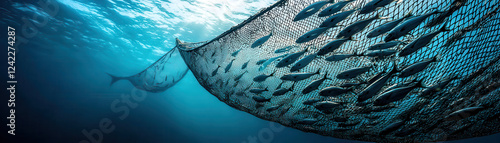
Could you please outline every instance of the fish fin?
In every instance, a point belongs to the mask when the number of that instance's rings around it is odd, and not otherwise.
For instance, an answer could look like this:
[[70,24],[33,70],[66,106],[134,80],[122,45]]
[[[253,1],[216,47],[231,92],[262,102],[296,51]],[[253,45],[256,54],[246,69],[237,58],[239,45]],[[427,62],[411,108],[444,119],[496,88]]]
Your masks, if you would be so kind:
[[402,18],[408,18],[413,16],[412,12],[414,11],[412,10],[411,10]]
[[274,71],[274,72],[269,75],[269,76],[273,76],[276,72],[277,70]]
[[108,74],[112,79],[110,85],[110,86],[114,84],[116,82],[120,80],[125,79],[124,77],[119,77],[112,75],[108,73],[105,74]]
[[443,59],[442,58],[441,54],[437,54],[437,55],[433,57],[432,61],[435,62],[439,62]]
[[440,30],[441,32],[450,31],[451,31],[447,26],[449,22],[448,21],[444,23]]

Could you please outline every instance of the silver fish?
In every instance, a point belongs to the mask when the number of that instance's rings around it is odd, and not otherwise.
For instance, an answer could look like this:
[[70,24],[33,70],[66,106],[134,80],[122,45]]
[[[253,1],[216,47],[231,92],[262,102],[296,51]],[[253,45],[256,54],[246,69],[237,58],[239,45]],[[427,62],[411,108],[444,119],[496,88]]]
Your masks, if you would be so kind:
[[330,56],[324,59],[327,61],[339,61],[355,56],[359,56],[355,53],[351,54],[338,54]]
[[263,82],[264,81],[269,77],[273,76],[276,71],[274,71],[274,72],[268,75],[264,74],[259,75],[254,78],[253,81],[258,82]]
[[371,38],[376,37],[380,35],[388,32],[394,28],[400,23],[404,20],[408,18],[414,16],[410,13],[412,12],[410,12],[403,17],[399,19],[389,22],[386,23],[381,25],[374,29],[370,32],[367,34],[367,38]]
[[263,44],[268,41],[273,34],[272,31],[270,34],[260,38],[254,42],[251,46],[251,48],[254,48],[259,46]]
[[353,1],[355,0],[344,0],[346,1],[341,1],[334,4],[326,8],[319,13],[318,16],[321,17],[327,16],[332,14],[336,13],[346,6],[348,4]]
[[392,41],[388,42],[375,44],[369,47],[368,46],[368,50],[379,50],[388,49],[396,46],[401,44],[405,44],[405,42],[397,41]]
[[245,62],[242,66],[241,69],[245,69],[248,65],[249,61]]
[[235,59],[232,59],[230,63],[225,67],[225,73],[227,73],[232,66],[233,63]]
[[415,84],[411,86],[407,86],[393,89],[389,91],[383,93],[378,97],[376,98],[374,102],[374,106],[381,106],[386,105],[390,103],[398,101],[404,98],[407,94],[413,90],[418,87],[423,87],[422,85],[422,81],[420,81]]
[[311,53],[313,54],[308,55],[303,58],[299,60],[291,67],[290,71],[293,72],[297,71],[303,68],[313,61],[317,56],[317,54],[315,53]]
[[254,88],[250,89],[251,94],[252,93],[259,94],[263,92],[268,91],[268,89],[267,88],[263,89],[259,88]]
[[384,7],[392,2],[396,1],[398,0],[373,0],[369,2],[360,10],[360,14],[366,14],[374,11],[381,7]]
[[236,51],[231,54],[231,56],[236,57],[238,54],[242,49],[240,49]]
[[417,73],[424,70],[430,63],[438,61],[438,59],[439,55],[435,55],[432,59],[429,59],[419,62],[413,64],[408,66],[401,71],[399,75],[400,78],[408,77]]
[[319,110],[324,111],[326,111],[339,106],[342,104],[332,101],[320,101],[322,102],[318,102],[314,107]]
[[328,79],[327,74],[324,74],[324,77],[313,81],[310,81],[312,82],[308,84],[302,91],[303,94],[307,94],[317,89],[318,89],[318,88],[323,82],[324,81],[327,79]]
[[336,78],[341,79],[349,79],[354,78],[364,73],[369,71],[372,67],[373,66],[367,66],[365,67],[359,67],[346,70],[339,73],[336,77]]
[[379,134],[380,135],[385,135],[396,130],[405,124],[405,121],[398,121],[393,123],[392,123],[387,126],[388,127],[383,128]]
[[434,11],[429,13],[414,17],[404,21],[403,23],[391,30],[387,36],[384,39],[385,42],[391,41],[399,38],[402,36],[406,35],[411,31],[417,27],[419,25],[426,19],[430,16],[439,13],[443,13],[440,11]]
[[427,97],[433,93],[436,92],[438,92],[445,88],[445,86],[449,84],[452,81],[458,79],[458,78],[459,77],[455,76],[451,78],[450,78],[438,83],[437,84],[427,88],[421,92],[420,97]]
[[332,86],[322,89],[321,90],[319,93],[320,96],[329,97],[333,97],[348,93],[349,92],[353,90],[353,88],[344,88],[336,86]]
[[314,75],[319,74],[320,74],[320,70],[316,71],[318,72],[312,73],[290,73],[286,74],[280,78],[281,80],[292,81],[298,81],[306,79]]
[[277,59],[288,55],[289,54],[283,54],[285,55],[281,55],[276,57],[271,58],[265,62],[259,67],[259,71],[263,71],[267,66]]
[[211,76],[215,76],[218,70],[221,66],[220,65],[212,72]]
[[436,31],[425,35],[417,39],[405,46],[399,54],[401,57],[409,55],[415,52],[423,47],[427,46],[432,40],[436,35],[442,32],[449,31],[446,27],[446,22],[442,27],[442,28]]
[[249,71],[247,71],[243,72],[243,73],[239,75],[234,78],[234,81],[237,81],[242,78],[244,74],[248,72]]
[[263,59],[258,61],[257,60],[256,65],[261,65],[267,61],[269,59]]
[[347,37],[349,38],[343,38],[335,40],[332,41],[327,44],[320,49],[317,53],[317,55],[321,56],[324,55],[328,54],[328,53],[333,51],[339,48],[340,48],[341,45],[348,41],[353,40],[352,37]]
[[274,105],[276,106],[272,106],[266,109],[266,111],[271,112],[276,110],[280,107],[282,106],[280,105]]
[[295,83],[289,88],[281,88],[277,90],[273,93],[273,96],[279,96],[283,95],[288,92],[291,91],[295,90],[293,88],[295,87]]
[[378,14],[373,17],[363,20],[358,21],[346,27],[346,28],[339,32],[339,33],[336,37],[336,38],[349,37],[350,37],[363,30],[373,21],[379,19],[387,19],[384,17],[380,17],[380,15]]
[[480,106],[478,107],[470,107],[462,109],[459,110],[452,113],[445,118],[446,121],[454,121],[467,118],[471,116],[475,115],[486,108]]
[[397,51],[392,49],[387,49],[385,50],[374,50],[368,51],[363,55],[370,57],[383,57],[392,55],[396,53],[397,53]]
[[357,10],[354,9],[352,10],[351,10],[339,13],[332,16],[325,20],[324,20],[320,26],[321,27],[326,27],[330,28],[333,27],[337,27],[337,24],[348,17],[350,15]]
[[328,3],[334,2],[332,1],[334,0],[329,0],[327,1],[322,1],[316,2],[312,4],[305,8],[301,11],[294,17],[293,21],[298,21],[306,18],[314,14],[319,11],[322,7]]
[[308,51],[308,48],[306,48],[302,51],[300,51],[289,55],[284,58],[276,64],[276,67],[279,68],[287,66],[293,63],[301,56]]
[[267,102],[271,100],[271,98],[267,98],[267,100],[265,97],[258,95],[256,95],[251,98],[255,100],[253,101],[260,102]]
[[312,125],[318,121],[317,119],[311,118],[305,118],[307,119],[303,119],[299,121],[298,120],[298,124]]
[[311,105],[317,102],[321,101],[321,99],[316,98],[312,98],[310,99],[309,99],[303,102],[304,105]]
[[321,27],[314,29],[306,33],[299,37],[296,41],[296,43],[303,43],[308,42],[318,37],[323,33],[329,29],[329,27]]
[[295,47],[299,47],[297,46],[289,46],[275,50],[275,53],[280,53],[287,52],[291,49]]
[[377,94],[381,89],[387,82],[392,76],[394,73],[398,72],[395,65],[394,65],[392,70],[385,75],[381,77],[374,82],[369,85],[362,91],[358,94],[358,102],[362,102],[367,100]]

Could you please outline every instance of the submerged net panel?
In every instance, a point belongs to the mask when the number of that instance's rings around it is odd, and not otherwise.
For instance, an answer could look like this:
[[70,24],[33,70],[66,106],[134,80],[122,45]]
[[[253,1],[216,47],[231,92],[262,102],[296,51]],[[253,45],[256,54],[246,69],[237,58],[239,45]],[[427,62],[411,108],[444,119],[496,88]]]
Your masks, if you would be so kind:
[[[282,0],[214,39],[198,47],[181,46],[181,53],[187,64],[203,87],[222,101],[235,108],[252,114],[258,117],[305,131],[346,139],[384,142],[407,141],[414,142],[452,140],[487,135],[499,132],[499,88],[500,48],[500,17],[498,13],[499,1],[465,0],[438,0],[434,1],[400,0],[370,13],[360,15],[358,10],[339,23],[339,27],[330,28],[314,40],[299,44],[295,42],[303,34],[319,27],[322,22],[329,17],[318,17],[318,13],[299,21],[293,21],[294,17],[303,9],[319,1],[315,0]],[[394,48],[398,53],[382,58],[363,56],[368,47],[376,43],[383,43],[386,34],[373,38],[366,38],[367,33],[385,23],[402,18],[410,12],[415,16],[426,14],[438,10],[443,12],[427,18],[407,35],[396,40],[409,43],[444,26],[450,30],[438,34],[428,45],[405,57],[400,57],[399,53],[405,45],[399,45]],[[418,80],[428,87],[415,87],[410,93],[401,99],[382,106],[374,106],[374,100],[383,94],[381,92],[364,102],[358,102],[358,95],[370,85],[363,83],[381,72],[388,72],[395,66],[400,70],[413,64],[434,58],[439,57],[422,71],[408,77],[400,78],[396,74],[387,81],[379,92],[397,84],[410,83],[406,86],[415,85]],[[290,72],[291,65],[277,69],[276,64],[288,55],[308,49],[298,60],[316,52],[326,44],[336,39],[339,32],[354,23],[378,15],[389,18],[374,20],[363,30],[352,37],[356,40],[344,43],[340,48],[323,56],[317,56],[310,64],[296,72]],[[319,96],[318,92],[328,87],[341,85],[345,83],[362,83],[357,86],[352,86],[352,91],[338,96],[330,97]],[[343,71],[364,66],[372,66],[369,71],[351,79],[339,79],[335,77]],[[319,70],[319,73],[300,81],[287,81],[279,79],[287,74],[300,73],[314,73]],[[343,8],[341,12],[365,7],[370,0],[355,0]],[[306,94],[301,93],[310,83],[323,78],[326,73],[328,78],[315,90]],[[453,77],[458,78],[442,88],[436,89],[429,95],[422,95],[427,88],[440,84]],[[325,61],[326,57],[336,54],[354,54],[358,54],[341,61]],[[251,48],[253,42],[272,33],[268,41],[255,48]],[[336,102],[335,107],[320,110],[319,104],[324,101]],[[254,78],[262,74],[271,75],[262,82],[254,82]],[[290,89],[283,95],[273,95],[278,89]],[[289,51],[277,54],[275,51],[289,46]],[[303,103],[312,99],[318,100],[309,105]],[[321,11],[333,3],[322,6]]]

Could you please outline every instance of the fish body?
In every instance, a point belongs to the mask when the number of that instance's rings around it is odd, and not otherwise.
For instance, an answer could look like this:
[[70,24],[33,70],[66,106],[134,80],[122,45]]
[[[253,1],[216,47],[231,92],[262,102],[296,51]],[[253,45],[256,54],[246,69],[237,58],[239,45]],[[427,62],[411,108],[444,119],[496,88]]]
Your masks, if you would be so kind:
[[390,41],[388,42],[375,44],[369,47],[368,46],[368,50],[379,50],[388,49],[396,46],[402,44],[404,44],[404,42],[398,41]]
[[341,79],[349,79],[354,78],[364,73],[369,71],[372,67],[373,66],[368,66],[366,67],[359,67],[346,70],[339,73],[336,77],[336,78]]
[[319,94],[320,96],[329,97],[333,97],[348,93],[349,92],[353,90],[350,88],[348,89],[336,86],[331,86],[326,88],[325,88],[320,91]]
[[392,76],[393,74],[397,72],[396,66],[394,66],[392,70],[390,72],[383,76],[377,79],[377,80],[370,84],[358,94],[358,102],[362,102],[367,100],[377,94],[381,89],[387,82]]
[[381,25],[374,29],[370,32],[367,34],[367,38],[371,38],[376,37],[388,32],[398,25],[399,24],[404,20],[412,16],[413,16],[410,11],[408,14],[401,18]]
[[297,71],[303,68],[313,61],[317,56],[317,54],[315,53],[311,53],[313,54],[308,55],[303,58],[299,60],[291,67],[290,71],[293,72]]
[[237,81],[242,78],[244,74],[248,72],[249,71],[247,71],[243,72],[243,73],[239,75],[234,78],[234,81]]
[[429,87],[422,91],[423,92],[419,95],[422,97],[427,97],[433,93],[436,92],[438,92],[445,88],[445,86],[449,84],[452,81],[459,78],[456,77],[455,75],[455,77],[447,79],[441,82],[440,82],[433,86]]
[[254,89],[250,89],[250,92],[255,94],[259,94],[263,92],[268,91],[268,89],[267,88],[263,89],[259,88],[252,88]]
[[236,57],[238,54],[242,49],[240,49],[236,51],[231,54],[231,56]]
[[306,79],[312,76],[320,73],[319,70],[315,73],[290,73],[286,74],[280,78],[281,80],[292,81],[298,81]]
[[329,27],[321,27],[314,29],[306,33],[299,37],[296,41],[296,43],[303,43],[308,42],[318,37],[327,30],[328,30]]
[[254,42],[251,46],[251,48],[254,48],[259,46],[263,44],[268,41],[273,34],[272,31],[270,34],[260,38]]
[[341,45],[350,40],[352,40],[352,37],[347,37],[349,38],[345,38],[334,40],[330,42],[321,48],[316,54],[320,56],[325,55],[339,48],[340,48]]
[[327,61],[341,61],[354,56],[357,56],[357,54],[337,54],[335,55],[330,56],[324,59]]
[[421,81],[412,86],[407,86],[393,89],[389,91],[383,93],[378,97],[376,98],[374,102],[374,106],[381,106],[386,105],[393,102],[398,101],[404,98],[410,92],[414,89],[418,87],[422,87],[421,85]]
[[276,54],[280,53],[287,52],[294,47],[297,47],[295,46],[289,46],[275,50],[275,53],[278,53]]
[[452,113],[445,118],[446,121],[454,121],[467,118],[471,116],[475,115],[486,108],[480,106],[478,107],[470,107],[462,109],[459,110]]
[[348,11],[342,12],[329,17],[320,24],[320,27],[329,27],[327,28],[336,27],[337,25],[337,24],[345,19],[354,12],[357,10],[350,10]]
[[269,77],[273,76],[275,72],[272,73],[268,75],[267,74],[263,74],[256,76],[253,80],[253,81],[258,82],[263,82],[264,81]]
[[358,21],[348,26],[341,31],[339,33],[336,37],[337,38],[350,37],[363,30],[373,21],[379,19],[386,19],[381,17],[380,18],[379,14],[378,14],[373,17],[363,20]]
[[304,105],[313,105],[313,104],[318,102],[322,100],[317,98],[316,98],[313,98],[309,99],[303,102]]
[[360,14],[366,14],[374,11],[381,7],[384,7],[392,2],[397,1],[395,0],[373,0],[369,2],[362,8],[361,7]]
[[404,47],[399,54],[399,56],[405,56],[409,55],[426,46],[431,42],[434,37],[440,33],[446,31],[450,31],[446,28],[446,24],[444,24],[441,29],[440,29],[436,31],[425,35],[415,40]]
[[443,13],[439,11],[435,11],[429,13],[413,17],[407,20],[406,20],[396,27],[389,32],[389,33],[384,39],[385,42],[391,41],[399,38],[403,36],[408,34],[411,31],[417,27],[426,19],[432,15],[439,13]]
[[408,66],[402,70],[401,71],[399,75],[399,77],[404,78],[404,77],[408,77],[424,70],[430,63],[435,62],[438,60],[438,56],[436,56],[431,59],[429,59],[419,62],[413,64],[409,66]]
[[242,65],[241,69],[245,69],[248,65],[249,61],[248,61],[243,64]]
[[334,4],[330,6],[329,6],[323,10],[318,14],[319,17],[323,17],[336,13],[346,6],[348,4],[353,1],[355,0],[344,0],[346,1],[341,1]]
[[255,100],[253,101],[260,102],[267,102],[271,100],[271,98],[266,98],[262,96],[258,95],[256,95],[251,98]]
[[383,128],[379,134],[380,135],[385,135],[396,130],[405,124],[405,122],[403,121],[398,121],[393,123],[392,123],[387,126]]
[[232,66],[233,63],[235,59],[231,60],[231,61],[225,68],[225,73],[227,73]]
[[267,66],[277,59],[280,58],[287,56],[287,54],[283,54],[285,55],[281,55],[276,57],[271,58],[267,60],[259,67],[259,71],[263,71]]
[[298,122],[298,124],[299,124],[311,125],[317,122],[319,120],[312,118],[305,118],[307,119],[303,119]]
[[385,50],[374,50],[368,51],[363,55],[370,57],[384,57],[392,55],[396,53],[397,53],[397,51],[392,49],[387,49]]
[[218,70],[221,66],[220,65],[212,72],[211,76],[215,76]]
[[305,53],[307,52],[308,48],[307,48],[302,51],[297,52],[289,55],[285,57],[276,64],[276,67],[279,68],[287,66],[293,63],[301,56]]
[[323,101],[316,103],[316,105],[314,107],[319,110],[324,111],[330,110],[330,109],[340,106],[340,103],[339,103],[332,101]]
[[302,20],[314,14],[320,10],[326,4],[331,2],[331,0],[327,0],[329,1],[322,1],[316,2],[308,6],[302,10],[294,17],[293,21],[297,21]]
[[324,74],[324,77],[320,79],[315,80],[308,84],[302,91],[303,94],[307,94],[317,89],[318,89],[318,88],[323,82],[324,81],[327,79],[328,79],[327,74]]

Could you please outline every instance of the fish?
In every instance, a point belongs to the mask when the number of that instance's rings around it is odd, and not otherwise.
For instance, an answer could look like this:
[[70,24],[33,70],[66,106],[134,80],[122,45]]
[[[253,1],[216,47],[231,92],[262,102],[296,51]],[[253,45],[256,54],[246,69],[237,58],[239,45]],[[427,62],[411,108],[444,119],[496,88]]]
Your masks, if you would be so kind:
[[415,52],[423,47],[427,46],[432,40],[435,36],[442,32],[449,31],[451,31],[446,28],[446,24],[448,23],[445,23],[440,29],[436,31],[425,35],[415,40],[404,47],[399,54],[400,57],[403,57],[411,54]]
[[324,74],[324,77],[313,81],[310,81],[312,82],[308,84],[302,91],[303,94],[307,94],[317,89],[318,89],[318,88],[323,82],[324,81],[327,79],[330,79],[327,76],[327,74]]
[[455,77],[449,78],[447,79],[434,85],[423,90],[419,96],[422,97],[427,97],[433,93],[438,92],[445,88],[445,86],[449,84],[452,81],[458,79],[458,76],[453,76]]
[[295,47],[299,47],[297,46],[289,46],[275,50],[275,54],[276,52],[277,54],[280,53],[287,52],[291,49]]
[[236,57],[238,54],[242,49],[240,49],[236,51],[231,54],[231,56]]
[[338,79],[351,79],[356,77],[364,73],[369,71],[373,66],[367,66],[363,67],[359,67],[346,70],[343,71],[339,73],[336,77]]
[[386,17],[380,17],[380,15],[378,14],[373,17],[363,20],[358,21],[348,26],[339,32],[337,36],[335,37],[337,38],[350,37],[363,30],[373,21],[379,19],[386,19]]
[[302,43],[308,42],[318,37],[323,33],[329,29],[329,27],[320,27],[315,29],[314,29],[300,36],[295,42],[299,44]]
[[388,104],[394,102],[398,101],[404,98],[410,92],[415,89],[419,87],[424,87],[422,84],[422,80],[411,86],[407,86],[393,89],[389,91],[383,93],[375,99],[374,104],[374,106],[383,106]]
[[375,44],[369,47],[368,46],[368,50],[380,50],[387,49],[397,46],[401,44],[406,44],[405,42],[397,41],[390,41],[388,42]]
[[315,53],[311,53],[313,54],[308,55],[303,58],[299,60],[291,67],[290,71],[293,72],[298,71],[306,66],[314,60],[317,56],[317,54]]
[[384,7],[389,4],[395,1],[398,1],[396,0],[372,0],[366,4],[362,9],[361,7],[360,14],[366,14],[374,11],[381,7]]
[[266,88],[264,89],[258,88],[254,88],[250,89],[250,92],[255,94],[259,94],[266,91],[270,91]]
[[263,71],[266,67],[274,61],[279,58],[281,58],[288,55],[289,54],[286,54],[282,55],[268,59],[269,60],[265,60],[267,61],[265,62],[259,67],[259,71]]
[[258,95],[256,95],[252,97],[253,100],[257,102],[267,102],[271,100],[271,98],[267,98],[267,100],[265,97]]
[[390,31],[384,39],[385,42],[391,41],[399,38],[403,36],[408,34],[411,31],[417,27],[426,19],[431,16],[435,14],[442,13],[441,11],[435,10],[437,11],[429,12],[429,13],[417,16],[415,16],[407,20],[406,20],[396,27]]
[[248,72],[249,71],[247,71],[243,72],[243,73],[239,75],[234,78],[234,81],[237,81],[242,78],[244,74]]
[[304,105],[311,105],[320,101],[321,101],[321,99],[315,98],[311,98],[303,102]]
[[242,65],[241,69],[245,69],[248,65],[249,61],[248,61],[243,64]]
[[390,91],[397,88],[409,86],[413,83],[418,81],[414,80],[416,79],[413,80],[409,82],[401,83],[397,83],[387,87],[383,92],[380,93],[386,93],[384,92]]
[[260,46],[269,40],[270,38],[273,34],[272,31],[270,34],[260,38],[254,42],[251,46],[251,48],[254,48]]
[[356,9],[352,9],[354,10],[351,10],[339,13],[332,16],[331,16],[322,22],[319,27],[326,27],[328,28],[335,27],[339,26],[337,24],[345,19],[350,15],[356,11]]
[[273,96],[280,96],[285,94],[290,91],[291,91],[295,90],[292,88],[295,87],[295,82],[291,87],[287,89],[285,88],[281,88],[277,90],[273,93]]
[[392,55],[396,53],[397,53],[397,51],[392,49],[386,49],[384,50],[376,50],[366,51],[368,52],[364,53],[364,56],[373,57],[384,57]]
[[353,1],[355,0],[343,0],[345,1],[341,1],[334,4],[322,10],[318,15],[318,17],[323,17],[336,13],[342,9],[348,4]]
[[[271,112],[276,110],[280,107],[282,106],[280,105],[274,105],[276,106],[272,106],[266,109],[267,112]],[[255,99],[254,98],[254,100],[255,100]]]
[[450,114],[443,120],[447,121],[454,121],[464,119],[477,114],[481,111],[485,109],[484,107],[480,106],[476,107],[470,107],[462,109],[461,109]]
[[302,51],[300,51],[289,55],[285,57],[276,64],[276,67],[279,68],[287,66],[293,63],[301,56],[308,51],[308,48],[306,48]]
[[257,60],[256,65],[261,65],[267,61],[269,59],[263,59],[258,61]]
[[333,51],[339,48],[340,48],[341,45],[348,41],[353,41],[352,37],[347,37],[349,38],[343,38],[334,40],[330,42],[321,48],[317,53],[317,55],[321,56],[324,55],[328,54],[328,53]]
[[220,65],[212,72],[211,76],[215,76],[218,70],[221,66]]
[[320,96],[329,97],[333,97],[348,93],[349,92],[350,92],[354,89],[352,88],[344,88],[336,86],[331,86],[320,90],[319,94]]
[[292,81],[298,81],[306,79],[314,75],[319,74],[320,74],[320,69],[318,69],[318,71],[314,73],[290,73],[286,74],[280,78],[281,80]]
[[388,22],[381,25],[371,31],[367,34],[367,38],[373,38],[381,35],[390,31],[398,25],[404,20],[408,18],[413,16],[411,12],[411,11],[408,13],[403,17],[399,19]]
[[232,59],[230,63],[225,67],[225,73],[227,73],[232,66],[233,63],[235,59]]
[[274,75],[276,71],[272,72],[272,73],[268,75],[264,74],[259,75],[255,77],[254,77],[253,81],[257,82],[261,82],[265,81],[268,77],[270,77]]
[[380,135],[386,135],[396,130],[405,124],[405,121],[399,121],[392,123],[387,126],[380,131],[379,134]]
[[358,56],[358,54],[354,53],[352,54],[336,54],[325,58],[326,61],[341,61],[351,57]]
[[332,0],[328,0],[326,1],[322,1],[316,2],[308,6],[302,10],[294,17],[293,21],[299,21],[304,19],[314,14],[320,10],[323,6],[329,3],[331,3],[334,1]]
[[393,74],[398,72],[397,69],[398,68],[394,65],[392,70],[385,75],[377,79],[377,80],[370,84],[358,94],[358,102],[362,102],[367,100],[377,94],[381,89],[387,82],[392,76]]
[[364,83],[370,84],[374,83],[374,82],[382,77],[386,72],[384,71],[382,72],[381,72],[377,74],[372,77],[367,81]]
[[303,119],[299,121],[298,120],[298,124],[312,125],[318,121],[317,119],[311,118],[305,118],[307,119]]
[[317,103],[316,104],[314,107],[319,110],[322,111],[326,111],[339,106],[342,104],[332,101],[322,101]]
[[430,59],[429,59],[419,62],[413,64],[408,66],[402,70],[401,71],[399,75],[400,78],[408,77],[424,70],[430,63],[438,61],[439,55],[437,55]]
[[337,86],[340,86],[338,87],[346,88],[358,86],[365,83],[361,82],[345,82],[347,83],[343,83]]

